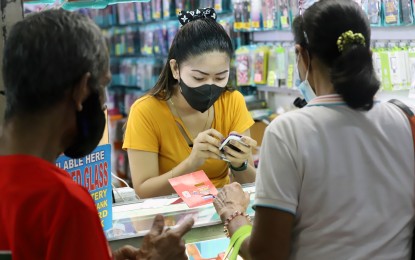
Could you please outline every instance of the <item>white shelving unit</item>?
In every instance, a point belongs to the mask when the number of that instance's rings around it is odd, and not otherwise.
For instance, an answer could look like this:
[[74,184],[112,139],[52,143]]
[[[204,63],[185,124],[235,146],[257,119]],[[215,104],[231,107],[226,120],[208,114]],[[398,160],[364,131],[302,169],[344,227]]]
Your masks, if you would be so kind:
[[289,88],[285,87],[276,87],[262,86],[258,86],[257,89],[257,91],[262,92],[268,92],[280,94],[293,95],[300,95],[300,92],[296,89]]
[[[396,26],[394,27],[372,27],[372,40],[415,40],[415,26]],[[288,41],[293,41],[293,36],[291,31],[272,30],[274,31],[257,31],[253,32],[253,36],[252,38],[254,42],[265,42]]]

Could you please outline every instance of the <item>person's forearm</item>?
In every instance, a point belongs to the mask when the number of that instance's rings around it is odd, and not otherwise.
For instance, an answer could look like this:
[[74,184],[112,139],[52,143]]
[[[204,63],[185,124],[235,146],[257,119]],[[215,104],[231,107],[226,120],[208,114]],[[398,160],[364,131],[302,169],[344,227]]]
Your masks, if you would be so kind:
[[171,170],[159,176],[150,178],[137,187],[134,187],[136,192],[140,198],[147,198],[170,195],[176,193],[168,181],[171,178],[177,177],[194,171],[196,170],[187,159],[175,167]]
[[[230,222],[228,226],[228,230],[231,237],[240,227],[241,227],[245,225],[252,225],[245,216],[237,216]],[[246,260],[250,260],[251,258],[249,252],[249,243],[250,237],[248,237],[241,246],[239,250],[239,254],[242,258]],[[230,213],[223,215],[225,216],[221,216],[223,223],[229,215],[233,213],[234,212],[228,212]]]
[[242,171],[236,171],[231,169],[232,174],[234,177],[234,181],[235,181],[241,184],[250,183],[256,182],[255,181],[256,171],[255,167],[250,164],[248,164],[248,166],[246,170]]

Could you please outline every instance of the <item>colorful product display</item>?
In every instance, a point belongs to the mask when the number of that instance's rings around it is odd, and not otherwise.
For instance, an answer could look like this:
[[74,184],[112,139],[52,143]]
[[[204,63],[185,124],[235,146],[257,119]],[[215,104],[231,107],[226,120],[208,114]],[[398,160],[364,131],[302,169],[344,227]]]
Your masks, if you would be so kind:
[[[295,88],[293,80],[294,71],[296,64],[296,57],[294,47],[292,43],[277,44],[275,45],[257,45],[243,46],[236,51],[237,86],[247,86],[266,85],[270,87],[278,87]],[[382,83],[382,89],[390,91],[401,90],[408,90],[411,86],[415,87],[415,42],[374,42],[373,54],[374,67],[377,74]]]
[[415,79],[415,47],[413,42],[408,46],[400,46],[395,43],[384,44],[384,43],[377,44],[378,48],[373,49],[374,67],[379,79],[382,81],[382,90],[406,90],[413,86]]
[[275,29],[290,30],[292,21],[298,13],[299,8],[297,0],[234,0],[233,2],[235,22],[235,30],[240,31],[270,30]]
[[295,61],[294,47],[292,43],[285,43],[283,44],[279,43],[275,45],[257,45],[243,46],[236,50],[236,56],[235,65],[237,69],[237,86],[246,86],[265,85],[277,87],[283,86],[289,88],[293,88],[293,77]]

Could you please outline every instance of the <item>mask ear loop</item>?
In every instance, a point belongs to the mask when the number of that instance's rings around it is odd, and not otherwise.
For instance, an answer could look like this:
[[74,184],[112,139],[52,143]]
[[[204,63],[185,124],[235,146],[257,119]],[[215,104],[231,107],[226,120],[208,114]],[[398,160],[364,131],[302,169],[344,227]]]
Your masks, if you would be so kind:
[[311,65],[311,61],[310,56],[308,51],[307,49],[308,64],[306,73],[305,80],[306,82],[308,79],[309,72]]

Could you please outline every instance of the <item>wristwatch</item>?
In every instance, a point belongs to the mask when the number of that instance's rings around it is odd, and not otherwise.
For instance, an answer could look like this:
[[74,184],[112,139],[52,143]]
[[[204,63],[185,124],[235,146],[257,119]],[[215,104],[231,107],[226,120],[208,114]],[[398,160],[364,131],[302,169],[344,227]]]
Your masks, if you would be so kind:
[[234,171],[243,171],[247,169],[248,167],[248,161],[246,160],[240,167],[236,167],[238,168],[232,166],[232,164],[229,164],[230,169]]

